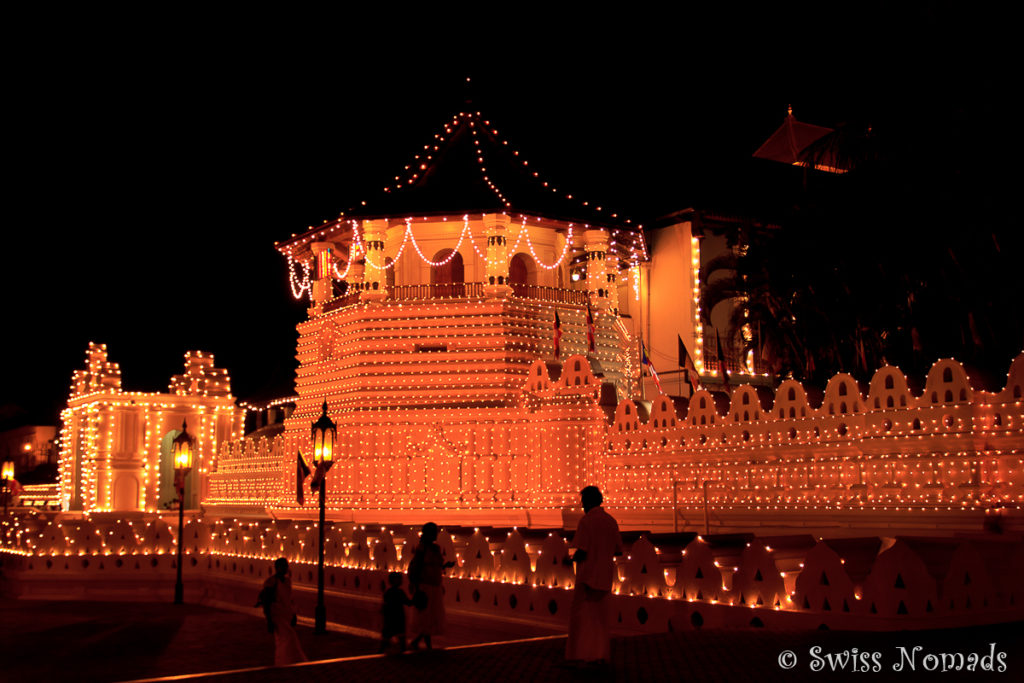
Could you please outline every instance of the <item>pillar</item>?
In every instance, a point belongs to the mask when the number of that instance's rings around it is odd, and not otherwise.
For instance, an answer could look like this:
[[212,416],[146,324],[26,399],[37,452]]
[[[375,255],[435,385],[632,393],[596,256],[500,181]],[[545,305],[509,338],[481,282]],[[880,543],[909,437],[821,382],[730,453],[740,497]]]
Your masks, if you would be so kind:
[[352,263],[348,269],[345,280],[347,285],[346,295],[362,292],[363,287],[364,275],[364,262],[361,258]]
[[591,306],[596,310],[605,310],[609,308],[608,287],[606,268],[606,256],[608,252],[608,235],[604,230],[592,229],[584,232],[585,249],[587,256],[587,285]]
[[333,245],[329,242],[312,242],[311,247],[314,257],[314,274],[315,278],[312,285],[312,297],[314,306],[321,305],[333,296],[333,262],[332,249]]
[[618,279],[619,270],[618,263],[618,256],[613,253],[609,253],[606,258],[605,262],[606,274],[606,292],[609,303],[609,308],[614,315],[618,315],[619,304]]
[[362,226],[362,239],[365,249],[365,265],[363,287],[360,299],[364,301],[379,301],[387,297],[384,267],[385,263],[385,240],[388,224],[387,218],[386,219],[364,220]]
[[510,256],[508,252],[507,235],[510,222],[510,217],[504,214],[483,214],[484,231],[487,238],[484,291],[487,296],[496,297],[503,297],[513,291],[508,282]]

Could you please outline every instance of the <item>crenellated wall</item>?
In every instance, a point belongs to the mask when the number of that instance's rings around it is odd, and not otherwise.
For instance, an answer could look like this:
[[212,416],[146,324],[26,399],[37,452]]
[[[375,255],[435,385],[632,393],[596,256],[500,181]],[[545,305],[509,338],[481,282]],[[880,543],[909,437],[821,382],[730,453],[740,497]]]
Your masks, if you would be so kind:
[[653,401],[648,420],[638,418],[642,408],[632,401],[621,402],[608,432],[605,482],[606,496],[624,507],[655,509],[676,503],[691,525],[703,515],[705,496],[710,507],[720,515],[739,510],[760,512],[762,518],[806,511],[832,513],[857,511],[919,513],[954,513],[971,510],[1002,514],[1019,509],[1024,499],[1024,400],[1024,358],[1021,354],[1012,364],[1003,390],[992,393],[973,390],[962,366],[954,360],[940,360],[930,369],[922,395],[913,396],[901,371],[889,365],[876,371],[865,395],[851,376],[841,373],[830,380],[818,405],[812,405],[803,386],[789,379],[780,385],[772,400],[743,385],[733,390],[728,408],[720,412],[711,394],[698,390],[681,416],[666,396]]

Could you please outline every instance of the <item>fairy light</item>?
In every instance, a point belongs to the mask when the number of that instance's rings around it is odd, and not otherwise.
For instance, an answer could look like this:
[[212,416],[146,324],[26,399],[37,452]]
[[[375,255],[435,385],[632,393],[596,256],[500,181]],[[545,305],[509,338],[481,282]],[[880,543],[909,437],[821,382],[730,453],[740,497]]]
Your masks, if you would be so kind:
[[308,291],[311,296],[311,290],[310,267],[306,262],[302,262],[303,276],[301,280],[297,279],[295,272],[295,261],[289,253],[287,256],[289,275],[289,283],[291,288],[292,294],[295,299],[301,299],[304,293]]
[[569,224],[567,237],[562,251],[555,262],[549,265],[542,263],[539,257],[536,253],[528,232],[525,227],[524,222],[524,229],[526,241],[530,253],[533,257],[537,265],[547,270],[553,270],[558,268],[562,263],[568,253],[569,248],[572,242],[573,228],[573,224]]
[[703,353],[703,326],[701,316],[700,287],[700,240],[695,236],[691,236],[690,243],[691,268],[690,266],[692,295],[693,327],[695,336],[694,363],[697,372],[701,374],[705,372]]

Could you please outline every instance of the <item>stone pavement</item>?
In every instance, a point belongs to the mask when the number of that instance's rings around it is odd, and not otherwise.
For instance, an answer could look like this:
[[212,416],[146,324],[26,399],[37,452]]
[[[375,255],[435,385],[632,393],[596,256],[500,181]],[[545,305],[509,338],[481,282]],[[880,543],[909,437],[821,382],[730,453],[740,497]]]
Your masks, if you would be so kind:
[[[711,680],[736,681],[867,680],[1022,680],[1024,676],[1024,623],[926,632],[865,633],[808,631],[782,632],[753,628],[691,631],[613,639],[613,663],[605,670],[573,670],[562,666],[563,637],[540,633],[538,638],[498,643],[511,637],[505,626],[452,621],[449,636],[438,641],[447,649],[388,657],[375,656],[376,640],[338,631],[315,638],[310,627],[299,625],[300,639],[312,663],[281,668],[267,667],[272,660],[272,641],[258,612],[242,613],[195,605],[175,606],[171,604],[19,601],[0,598],[0,678],[4,681],[59,681],[108,682],[173,676],[205,683],[209,681],[406,681],[564,681],[587,680],[651,681]],[[924,671],[926,653],[989,653],[989,642],[1006,654],[1006,673]],[[828,670],[812,672],[809,650],[813,645],[833,654],[858,648],[859,652],[880,652],[881,672],[857,672],[839,676]],[[892,665],[900,661],[898,647],[923,647],[916,658],[917,672],[892,672]],[[793,670],[780,669],[779,654],[792,649],[798,662]]]

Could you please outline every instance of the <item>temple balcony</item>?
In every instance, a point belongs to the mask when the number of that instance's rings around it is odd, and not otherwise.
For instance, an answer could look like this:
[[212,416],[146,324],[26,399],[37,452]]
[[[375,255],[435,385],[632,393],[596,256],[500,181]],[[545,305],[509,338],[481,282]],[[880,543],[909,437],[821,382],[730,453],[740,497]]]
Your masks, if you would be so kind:
[[[483,281],[462,283],[420,284],[398,285],[387,288],[385,302],[399,302],[422,300],[482,299],[487,297]],[[582,289],[572,289],[521,283],[510,283],[513,298],[585,307],[587,302],[587,291]],[[327,300],[322,307],[323,314],[325,314],[360,303],[360,291],[345,293]]]

